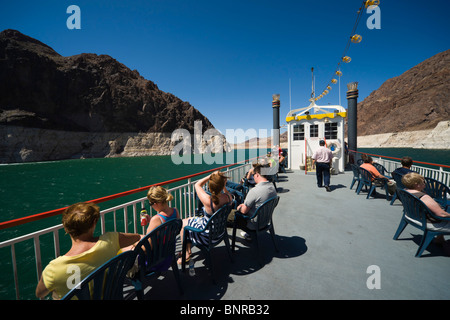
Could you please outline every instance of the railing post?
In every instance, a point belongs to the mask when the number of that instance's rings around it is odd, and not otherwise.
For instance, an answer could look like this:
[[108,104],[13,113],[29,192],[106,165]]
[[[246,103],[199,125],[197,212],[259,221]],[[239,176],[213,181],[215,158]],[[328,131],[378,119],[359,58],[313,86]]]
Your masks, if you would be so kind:
[[34,237],[35,255],[36,262],[37,280],[38,282],[42,273],[42,268],[41,253],[40,246],[39,235],[38,235]]
[[18,279],[17,266],[15,250],[15,245],[13,244],[12,243],[11,248],[12,263],[14,278],[15,289],[16,295],[16,300],[20,300],[19,288]]
[[188,207],[189,207],[188,212],[188,217],[192,216],[191,215],[191,206],[192,208],[191,200],[192,196],[191,198],[191,178],[188,178]]

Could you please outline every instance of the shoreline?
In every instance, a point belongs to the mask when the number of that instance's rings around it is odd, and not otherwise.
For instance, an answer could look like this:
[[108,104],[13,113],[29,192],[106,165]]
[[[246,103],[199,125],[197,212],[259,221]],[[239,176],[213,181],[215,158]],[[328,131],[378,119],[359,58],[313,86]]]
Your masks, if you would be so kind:
[[393,133],[386,133],[364,136],[357,136],[357,142],[358,148],[404,148],[442,150],[450,149],[450,121],[442,121],[433,129]]

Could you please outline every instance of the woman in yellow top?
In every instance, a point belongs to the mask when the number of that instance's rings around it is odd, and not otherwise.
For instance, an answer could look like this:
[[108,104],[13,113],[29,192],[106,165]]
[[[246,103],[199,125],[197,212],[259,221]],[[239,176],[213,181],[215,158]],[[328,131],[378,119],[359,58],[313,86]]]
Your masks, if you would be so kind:
[[108,232],[98,237],[93,236],[96,224],[100,216],[100,211],[98,206],[93,203],[78,203],[70,206],[63,212],[62,221],[65,230],[71,237],[72,245],[70,249],[66,254],[51,261],[46,267],[36,288],[36,297],[41,298],[46,296],[51,292],[54,299],[60,299],[88,275],[107,261],[117,255],[118,251],[122,248],[129,246],[139,241],[141,237],[137,234],[128,234],[116,232]]

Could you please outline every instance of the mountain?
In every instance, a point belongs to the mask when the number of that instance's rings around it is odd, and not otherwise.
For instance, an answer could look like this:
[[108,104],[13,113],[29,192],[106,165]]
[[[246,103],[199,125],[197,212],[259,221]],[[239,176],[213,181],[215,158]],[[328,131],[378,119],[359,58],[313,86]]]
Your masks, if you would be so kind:
[[57,129],[72,131],[105,132],[171,132],[178,128],[184,128],[193,133],[195,119],[202,121],[204,130],[213,127],[209,120],[187,102],[181,100],[172,94],[159,90],[156,84],[143,78],[136,70],[131,70],[108,55],[81,54],[64,58],[48,46],[15,30],[6,30],[0,33],[0,98],[1,124],[16,125],[38,128]]
[[[131,70],[108,55],[100,55],[84,53],[67,57],[62,56],[45,44],[15,30],[5,30],[0,33],[0,129],[2,136],[0,143],[0,163],[51,160],[71,158],[125,155],[169,154],[168,148],[174,144],[170,142],[170,134],[176,129],[187,129],[190,133],[194,132],[194,121],[201,121],[203,131],[214,128],[210,121],[191,105],[171,94],[159,90],[156,84],[143,78],[137,70]],[[127,145],[130,140],[127,136],[134,139],[133,152],[127,152]],[[144,138],[148,143],[141,143]]]
[[410,69],[399,76],[387,80],[376,90],[358,104],[358,113],[357,117],[358,125],[358,136],[426,130],[434,129],[440,121],[450,121],[450,49],[435,55]]

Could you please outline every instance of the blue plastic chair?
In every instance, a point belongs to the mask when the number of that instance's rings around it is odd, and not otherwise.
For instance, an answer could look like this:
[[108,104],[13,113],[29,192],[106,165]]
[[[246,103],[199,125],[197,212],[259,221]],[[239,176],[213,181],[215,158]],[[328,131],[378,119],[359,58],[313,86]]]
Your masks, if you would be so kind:
[[366,200],[367,199],[368,199],[377,186],[374,182],[377,181],[381,182],[383,184],[380,187],[384,189],[386,193],[386,199],[389,200],[389,195],[387,183],[387,181],[388,180],[375,178],[373,182],[372,179],[372,174],[368,171],[365,169],[361,167],[359,167],[360,173],[360,184],[357,190],[357,192],[358,196],[363,186],[367,189],[368,187],[369,189]]
[[186,246],[189,241],[189,233],[207,233],[209,238],[208,241],[208,245],[204,245],[200,243],[191,243],[196,246],[203,252],[207,264],[211,272],[214,284],[216,282],[215,277],[214,270],[211,258],[211,250],[224,240],[231,261],[234,262],[230,251],[230,247],[227,230],[227,219],[232,207],[232,204],[225,204],[212,215],[203,229],[200,229],[189,226],[184,226],[184,232],[182,252],[182,271],[185,272],[186,256]]
[[435,216],[421,200],[415,196],[400,188],[397,190],[399,199],[401,200],[404,209],[402,218],[393,239],[397,240],[400,235],[407,225],[409,224],[423,231],[423,234],[421,242],[415,256],[420,257],[425,249],[426,249],[434,237],[438,235],[446,235],[450,234],[450,231],[446,232],[433,230],[427,223],[427,216],[435,219],[439,221],[450,221],[450,219]]
[[127,251],[114,257],[95,270],[80,282],[78,286],[70,290],[61,300],[70,300],[76,296],[79,300],[123,300],[123,287],[126,274],[133,264],[135,260],[135,253],[132,251]]
[[390,178],[392,178],[388,175],[390,174],[384,166],[380,164],[376,163],[372,163],[373,166],[377,169],[379,173]]
[[275,249],[278,253],[278,248],[275,239],[275,234],[272,216],[274,211],[278,203],[280,198],[278,195],[265,201],[262,205],[257,208],[255,212],[252,216],[248,216],[236,211],[235,215],[235,219],[233,227],[232,246],[232,250],[234,253],[235,249],[236,231],[238,227],[238,219],[243,219],[244,223],[241,225],[247,225],[248,220],[255,219],[256,217],[256,230],[250,229],[243,226],[239,226],[239,228],[250,234],[255,241],[261,265],[263,264],[262,257],[262,253],[260,247],[258,238],[260,234],[269,230],[270,232]]
[[443,207],[443,209],[447,211],[448,205],[447,194],[449,194],[450,192],[450,188],[436,179],[425,177],[425,188],[423,192],[427,193],[430,196]]
[[393,205],[394,202],[398,196],[397,193],[397,189],[405,189],[405,188],[401,180],[403,176],[403,175],[400,174],[394,171],[392,172],[392,176],[396,183],[396,191],[393,195],[391,200],[390,205]]
[[353,177],[350,188],[351,190],[355,183],[356,182],[358,182],[357,186],[355,190],[355,192],[357,191],[360,184],[360,179],[361,181],[360,175],[359,166],[358,166],[354,164],[350,164],[351,168],[353,172]]
[[136,294],[139,300],[143,300],[143,284],[146,278],[157,276],[171,267],[181,295],[183,293],[178,268],[175,255],[177,238],[182,226],[182,221],[179,219],[173,219],[162,224],[153,230],[139,241],[134,250],[137,256],[139,271],[131,277],[132,282],[135,288]]

